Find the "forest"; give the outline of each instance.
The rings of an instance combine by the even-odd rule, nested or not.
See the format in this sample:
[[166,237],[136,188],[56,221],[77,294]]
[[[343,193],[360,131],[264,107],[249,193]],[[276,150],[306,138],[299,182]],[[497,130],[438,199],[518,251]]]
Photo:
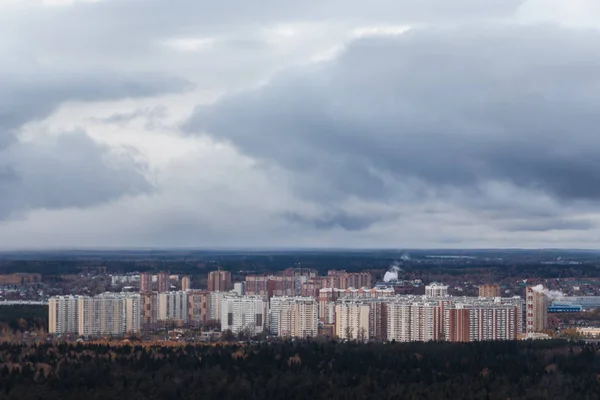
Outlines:
[[188,345],[84,344],[0,345],[0,399],[192,399],[448,399],[597,399],[600,392],[600,348],[597,344],[554,341],[456,343],[406,343],[366,344],[307,341],[249,344]]

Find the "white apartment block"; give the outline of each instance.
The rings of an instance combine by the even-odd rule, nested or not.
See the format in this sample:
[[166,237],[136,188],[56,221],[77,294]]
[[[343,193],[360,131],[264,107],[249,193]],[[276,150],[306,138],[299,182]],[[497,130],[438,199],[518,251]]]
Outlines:
[[78,302],[79,296],[57,296],[49,298],[49,333],[53,334],[74,333],[78,332]]
[[387,319],[388,317],[387,326],[387,339],[391,341],[392,340],[399,342],[407,342],[411,341],[412,326],[411,325],[411,302],[404,300],[396,300],[388,304]]
[[444,297],[448,296],[448,287],[449,286],[438,283],[431,283],[430,285],[426,285],[425,288],[425,295],[429,297]]
[[234,333],[239,333],[240,331],[249,330],[251,334],[258,334],[264,331],[267,315],[268,305],[264,298],[259,296],[245,296],[235,297],[227,296],[221,299],[221,331],[230,330]]
[[160,321],[166,321],[164,320],[187,322],[188,318],[188,293],[185,291],[175,291],[173,292],[166,292],[158,293],[157,299],[158,305],[157,319]]
[[271,297],[270,324],[271,333],[276,332],[278,336],[303,338],[310,337],[316,337],[318,332],[318,304],[315,298],[309,297]]
[[63,333],[75,333],[85,336],[108,335],[123,335],[129,333],[136,333],[140,331],[140,294],[116,293],[105,293],[95,297],[79,296],[65,296],[53,297],[49,299],[49,332],[54,334]]
[[355,300],[341,300],[336,303],[335,310],[335,335],[341,339],[365,341],[369,339],[369,320],[370,308],[367,303]]
[[289,297],[283,296],[275,296],[270,299],[268,315],[268,329],[270,334],[275,335],[279,335],[279,322],[282,303]]

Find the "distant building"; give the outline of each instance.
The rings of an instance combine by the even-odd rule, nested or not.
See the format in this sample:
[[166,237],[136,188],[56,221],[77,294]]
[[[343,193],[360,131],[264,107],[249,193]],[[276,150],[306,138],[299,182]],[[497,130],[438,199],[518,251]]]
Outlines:
[[128,274],[124,275],[111,275],[111,284],[113,285],[138,283],[140,279],[140,275],[138,274]]
[[268,305],[262,297],[256,296],[243,296],[239,297],[226,297],[222,299],[221,310],[221,331],[230,330],[236,334],[242,331],[248,331],[252,336],[263,332],[265,327]]
[[448,287],[449,286],[438,283],[431,283],[430,285],[426,285],[425,288],[425,295],[431,297],[446,297],[448,294]]
[[515,305],[510,305],[487,303],[473,303],[469,304],[461,303],[457,303],[451,305],[445,309],[444,320],[444,331],[446,336],[446,340],[452,342],[463,342],[493,340],[516,340],[518,336],[518,328],[517,317],[518,309]]
[[53,334],[74,333],[78,332],[78,302],[79,296],[59,296],[55,297],[51,297],[48,302],[49,304],[49,333]]
[[151,292],[147,291],[141,293],[140,298],[141,326],[143,331],[150,330],[154,329],[157,325],[158,320],[157,297],[157,292]]
[[329,270],[327,276],[320,278],[321,283],[320,288],[336,288],[341,289],[371,287],[372,285],[372,277],[370,272],[349,273],[343,270]]
[[169,273],[167,272],[159,272],[157,278],[157,291],[160,293],[168,292],[170,287],[169,278]]
[[275,333],[279,336],[286,337],[306,338],[307,337],[316,337],[318,333],[318,304],[315,298],[311,297],[271,297],[270,322],[269,320],[271,333]]
[[364,341],[369,340],[369,320],[370,308],[368,304],[359,300],[342,300],[335,304],[335,335],[341,339]]
[[529,285],[526,289],[526,333],[540,332],[547,328],[547,322],[548,302],[547,297],[543,292],[534,290],[535,289]]
[[246,294],[246,283],[244,282],[237,282],[234,284],[234,288],[233,290],[237,295],[242,296]]
[[416,341],[425,341],[440,340],[439,336],[441,320],[439,303],[435,301],[411,299],[401,299],[403,298],[388,303],[387,318],[387,339],[403,342]]
[[133,333],[139,333],[141,324],[140,315],[140,295],[128,293],[105,293],[94,297],[82,296],[57,296],[49,299],[49,332],[55,334],[72,333],[84,336],[92,336],[109,335],[120,336]]
[[499,285],[489,284],[484,284],[479,287],[479,297],[482,298],[489,298],[500,297],[501,295],[501,288]]
[[147,272],[144,272],[140,274],[139,284],[140,282],[140,292],[148,292],[152,291],[152,274],[151,274]]
[[189,291],[190,289],[190,277],[186,276],[185,275],[182,279],[181,284],[181,290],[184,291]]
[[176,291],[172,292],[166,292],[158,293],[157,299],[158,303],[157,309],[158,313],[157,317],[158,321],[171,321],[183,323],[187,323],[188,317],[188,299],[187,292],[181,291]]
[[209,272],[208,277],[208,290],[212,292],[220,291],[223,292],[231,290],[232,286],[231,281],[231,272],[227,271],[223,271],[219,269],[220,270]]
[[210,308],[210,293],[204,290],[187,290],[188,308],[188,322],[190,325],[197,326],[204,324],[209,318]]

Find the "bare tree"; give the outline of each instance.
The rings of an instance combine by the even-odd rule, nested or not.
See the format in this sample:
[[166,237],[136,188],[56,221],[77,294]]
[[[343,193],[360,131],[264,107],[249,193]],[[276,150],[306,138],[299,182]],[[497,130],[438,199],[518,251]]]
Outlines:
[[352,340],[353,338],[353,327],[349,325],[345,327],[345,338],[348,340]]
[[362,327],[358,330],[357,337],[357,341],[361,342],[365,342],[366,340],[366,331],[364,327]]

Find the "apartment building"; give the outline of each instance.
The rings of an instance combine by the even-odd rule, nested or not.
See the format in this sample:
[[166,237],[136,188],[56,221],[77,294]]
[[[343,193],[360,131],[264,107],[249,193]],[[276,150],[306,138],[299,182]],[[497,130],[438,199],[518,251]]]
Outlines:
[[210,319],[210,292],[202,290],[190,290],[187,292],[188,308],[188,323],[194,326],[198,326]]
[[250,334],[254,335],[264,332],[268,308],[268,304],[263,297],[257,296],[237,296],[235,297],[224,297],[221,302],[221,327],[222,331],[229,330],[235,333],[248,330]]
[[368,304],[362,301],[350,299],[352,300],[338,300],[335,306],[335,335],[342,339],[364,341],[369,340],[369,320],[370,308]]
[[491,298],[500,297],[501,295],[501,288],[499,285],[489,284],[484,284],[479,286],[479,297],[484,298]]
[[271,300],[271,307],[269,315],[270,329],[271,333],[275,333],[279,336],[286,337],[306,338],[307,337],[316,337],[318,332],[318,304],[315,298],[311,297],[273,297]]
[[447,341],[454,342],[484,341],[487,340],[516,340],[518,335],[517,312],[519,311],[515,305],[487,303],[473,303],[469,304],[461,303],[456,303],[445,309],[444,320],[444,329]]
[[448,287],[449,286],[438,283],[431,283],[430,285],[426,285],[425,288],[425,295],[429,297],[444,297],[448,296]]
[[94,297],[82,296],[61,296],[49,298],[49,332],[54,334],[73,333],[85,336],[110,335],[118,336],[140,332],[141,320],[141,298],[139,294],[125,293],[105,293]]
[[232,290],[232,283],[231,272],[220,270],[208,272],[208,290],[212,292],[218,291],[222,292],[226,292]]
[[157,306],[157,321],[173,321],[183,323],[187,323],[188,317],[188,299],[187,292],[181,291],[177,291],[175,292],[170,292],[158,293],[157,298],[158,305]]
[[78,302],[79,296],[70,296],[61,296],[51,297],[49,300],[49,333],[53,334],[76,333],[78,330]]
[[526,332],[529,333],[540,332],[547,328],[547,316],[548,300],[546,295],[541,291],[536,290],[537,287],[532,287],[530,286],[526,288]]

